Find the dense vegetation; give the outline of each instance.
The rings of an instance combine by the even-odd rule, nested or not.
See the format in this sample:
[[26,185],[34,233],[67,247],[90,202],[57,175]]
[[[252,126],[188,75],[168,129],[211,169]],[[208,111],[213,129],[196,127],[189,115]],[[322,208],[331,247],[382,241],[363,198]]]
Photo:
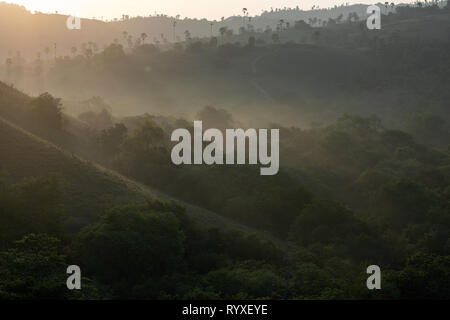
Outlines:
[[[208,106],[186,110],[185,115],[161,115],[119,116],[101,96],[75,100],[62,101],[47,92],[32,98],[0,82],[0,298],[6,299],[226,299],[387,299],[450,298],[450,160],[449,95],[450,41],[437,31],[434,38],[414,37],[404,31],[422,27],[424,36],[450,21],[448,8],[432,7],[403,8],[386,16],[387,28],[370,34],[355,21],[329,20],[326,25],[312,27],[305,22],[283,28],[273,33],[242,29],[240,35],[196,41],[189,39],[168,49],[152,44],[137,45],[127,49],[115,42],[102,51],[57,60],[45,73],[46,80],[60,82],[59,92],[66,90],[70,97],[78,87],[89,93],[121,88],[131,96],[166,107],[179,100],[193,98],[200,88],[207,91],[201,98],[218,105],[240,100],[233,106],[262,103],[260,113],[290,109],[311,122],[300,125],[244,117],[250,111]],[[170,160],[170,133],[177,128],[192,128],[192,119],[203,120],[204,128],[230,128],[251,126],[280,128],[280,172],[274,176],[260,176],[256,166],[174,166]],[[66,267],[76,263],[83,271],[83,290],[71,292],[65,288]],[[366,268],[373,263],[382,267],[382,291],[366,290]],[[261,94],[246,90],[251,83]],[[221,217],[220,223],[205,222]],[[149,85],[155,90],[143,94]],[[168,91],[174,100],[166,100]]]

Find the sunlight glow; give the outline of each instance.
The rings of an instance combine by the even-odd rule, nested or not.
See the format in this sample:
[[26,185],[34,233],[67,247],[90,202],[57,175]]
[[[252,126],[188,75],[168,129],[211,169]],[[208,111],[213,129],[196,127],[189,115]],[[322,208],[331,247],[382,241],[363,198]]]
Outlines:
[[[278,8],[289,7],[294,8],[298,5],[301,10],[310,10],[313,5],[323,8],[332,7],[335,5],[340,5],[345,2],[337,0],[307,0],[303,1],[295,0],[227,0],[229,1],[216,0],[103,0],[19,0],[5,2],[19,4],[25,6],[28,10],[49,13],[73,14],[79,12],[82,17],[91,18],[93,17],[106,19],[119,18],[124,14],[132,16],[146,16],[157,13],[173,16],[180,15],[182,17],[216,19],[241,14],[243,6],[248,8],[250,16],[258,15],[264,10],[270,10],[270,8]],[[349,1],[348,3],[357,3],[372,4],[376,2],[372,0],[360,0],[358,1]],[[411,2],[411,0],[405,1],[394,1],[394,3],[404,3]]]

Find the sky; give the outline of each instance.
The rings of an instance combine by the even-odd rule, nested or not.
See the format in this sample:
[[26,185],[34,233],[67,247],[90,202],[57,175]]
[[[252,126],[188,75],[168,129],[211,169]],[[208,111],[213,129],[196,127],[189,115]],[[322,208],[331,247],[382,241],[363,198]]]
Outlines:
[[[132,16],[147,16],[155,13],[163,13],[172,16],[180,15],[183,19],[185,17],[196,18],[219,19],[223,16],[227,17],[233,15],[241,14],[243,6],[247,8],[251,16],[260,14],[264,9],[268,10],[272,7],[276,8],[287,7],[294,7],[298,6],[304,10],[310,9],[314,5],[318,5],[322,8],[331,7],[335,5],[339,5],[347,1],[331,0],[305,0],[301,1],[297,0],[17,0],[15,1],[4,1],[6,2],[19,4],[24,6],[29,10],[47,13],[57,11],[62,14],[69,14],[87,18],[93,17],[106,19],[119,18],[124,14]],[[372,4],[383,1],[360,0],[347,2],[351,4],[356,3]],[[394,3],[407,2],[412,2],[409,0],[403,1],[393,1]]]

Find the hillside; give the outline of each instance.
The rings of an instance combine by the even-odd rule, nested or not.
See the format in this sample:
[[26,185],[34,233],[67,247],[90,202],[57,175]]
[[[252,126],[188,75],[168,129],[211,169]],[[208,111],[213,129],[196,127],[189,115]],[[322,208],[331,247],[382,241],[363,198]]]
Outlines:
[[[116,205],[121,205],[133,202],[141,203],[155,198],[167,201],[177,201],[162,193],[144,186],[92,162],[83,159],[69,152],[62,150],[53,144],[25,131],[0,117],[0,148],[1,160],[0,171],[10,179],[18,180],[32,176],[39,176],[51,174],[59,175],[63,180],[63,185],[65,196],[65,208],[73,219],[72,223],[77,226],[81,226],[95,219],[95,214],[101,213],[102,209]],[[182,202],[190,216],[199,220],[204,224],[215,227],[236,229],[249,232],[254,230],[221,217],[214,213]]]
[[[5,60],[0,66],[0,299],[138,299],[173,300],[364,299],[446,299],[450,297],[450,60],[450,6],[442,7],[442,2],[415,3],[409,6],[382,5],[382,29],[367,29],[364,6],[358,5],[303,11],[298,8],[273,8],[256,17],[251,6],[249,15],[226,18],[211,25],[207,19],[186,19],[158,14],[148,16],[139,3],[141,17],[126,16],[112,21],[84,19],[81,31],[67,31],[63,14],[30,13],[22,7],[0,3],[0,39]],[[67,265],[77,265],[82,271],[82,291],[67,290]],[[384,290],[368,290],[367,266],[379,266]],[[232,127],[248,136],[244,139],[230,137]],[[261,168],[276,167],[274,175],[262,175]],[[177,145],[184,162],[176,165]],[[185,133],[177,144],[175,137],[180,129]],[[202,121],[200,140],[195,121]]]
[[0,140],[1,170],[10,178],[17,180],[32,176],[39,176],[51,174],[56,174],[62,176],[65,199],[65,208],[71,217],[75,218],[74,224],[83,224],[87,221],[92,220],[97,213],[104,207],[131,202],[143,202],[152,195],[148,192],[144,192],[139,188],[128,181],[112,173],[102,169],[74,155],[64,151],[52,144],[35,136],[0,118]]
[[[225,27],[237,34],[244,23],[242,16],[223,17],[222,21],[212,21],[205,19],[178,18],[160,14],[131,17],[125,15],[120,19],[104,21],[98,19],[81,19],[81,30],[70,30],[65,27],[68,16],[56,13],[44,13],[38,12],[32,13],[22,6],[0,2],[0,27],[2,31],[0,35],[0,42],[7,45],[0,47],[0,58],[3,60],[14,55],[18,52],[27,59],[35,59],[38,52],[42,58],[51,59],[55,56],[72,56],[72,47],[76,46],[80,52],[82,44],[95,43],[97,50],[115,41],[127,47],[131,36],[132,43],[139,41],[142,33],[147,33],[147,43],[167,43],[185,41],[185,31],[189,31],[190,36],[194,38],[211,37],[211,24],[213,36],[220,36],[220,28]],[[299,20],[303,20],[317,27],[330,19],[338,19],[344,21],[350,13],[356,13],[360,20],[365,18],[367,5],[359,4],[327,8],[314,7],[310,10],[302,10],[298,8],[270,8],[262,13],[250,12],[252,29],[261,32],[268,28],[275,30],[281,19],[292,26]],[[379,4],[383,10],[383,14],[393,12],[395,8],[389,7],[385,10],[384,5]],[[173,28],[173,21],[177,21],[176,28]]]
[[[62,180],[61,186],[64,196],[64,208],[68,215],[67,227],[73,230],[77,230],[96,220],[98,216],[106,208],[134,203],[144,203],[148,200],[157,199],[164,201],[176,201],[185,207],[188,215],[204,227],[212,227],[227,230],[238,230],[247,234],[256,233],[272,241],[281,247],[288,248],[289,244],[279,240],[265,232],[254,229],[221,216],[213,212],[176,199],[156,190],[127,178],[94,162],[86,160],[69,150],[65,150],[51,142],[27,131],[3,117],[19,123],[23,120],[20,116],[19,110],[24,111],[28,110],[27,102],[32,98],[0,82],[0,173],[13,181],[20,181],[26,178],[54,175]],[[72,133],[61,133],[75,139],[83,139],[82,131],[76,119],[64,115],[66,124]],[[78,149],[86,152],[86,148],[80,147]],[[72,134],[78,135],[73,138]],[[54,140],[59,141],[56,136]]]

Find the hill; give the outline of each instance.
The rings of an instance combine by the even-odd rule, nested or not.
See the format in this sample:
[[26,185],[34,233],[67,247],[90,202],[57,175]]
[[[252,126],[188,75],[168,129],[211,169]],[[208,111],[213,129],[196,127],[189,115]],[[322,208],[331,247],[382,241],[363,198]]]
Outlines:
[[[64,204],[64,208],[68,215],[67,227],[72,230],[77,230],[95,221],[106,208],[134,203],[138,204],[157,199],[163,201],[170,202],[174,201],[185,207],[187,215],[200,225],[206,228],[241,231],[245,234],[257,234],[272,241],[282,248],[289,248],[289,244],[278,239],[264,231],[257,230],[221,216],[216,213],[171,197],[164,193],[134,181],[102,166],[92,161],[86,160],[73,152],[26,130],[10,121],[6,117],[17,123],[26,124],[20,114],[19,110],[26,111],[31,98],[17,90],[0,82],[0,173],[13,181],[19,181],[31,177],[55,176],[61,180]],[[71,132],[62,132],[61,136],[71,137],[69,144],[74,144],[75,139],[83,140],[82,129],[77,120],[65,115],[67,126]],[[57,137],[53,139],[61,144],[67,143],[67,139],[58,140]],[[78,151],[87,153],[86,148],[80,147]]]
[[75,219],[73,223],[82,225],[91,220],[104,208],[109,206],[132,202],[142,202],[151,197],[151,193],[143,191],[138,187],[125,179],[63,150],[48,142],[20,128],[5,120],[0,118],[0,141],[1,169],[10,179],[19,180],[32,176],[42,176],[52,174],[60,175],[63,179],[63,185],[65,197],[65,208],[71,217]]
[[[81,30],[70,30],[66,28],[67,15],[55,13],[30,12],[24,7],[3,2],[0,5],[0,42],[4,44],[0,50],[0,58],[3,60],[20,52],[22,57],[33,60],[37,54],[48,59],[52,59],[56,56],[69,56],[73,54],[72,48],[76,47],[80,52],[88,44],[95,43],[94,50],[99,50],[105,45],[115,42],[120,43],[127,47],[129,43],[140,42],[142,33],[146,33],[147,37],[146,43],[158,43],[163,44],[186,41],[186,30],[192,38],[211,37],[211,30],[214,36],[220,36],[220,29],[225,27],[237,34],[243,26],[251,25],[252,29],[261,32],[268,28],[275,30],[281,19],[293,27],[296,21],[302,20],[318,27],[330,19],[345,21],[350,13],[356,13],[358,19],[365,19],[367,5],[360,4],[336,6],[331,8],[320,8],[315,6],[310,10],[302,10],[298,8],[272,8],[259,14],[250,12],[251,20],[244,19],[240,16],[223,17],[220,21],[212,21],[205,19],[197,19],[173,17],[164,14],[160,14],[132,17],[125,15],[120,19],[105,21],[97,19],[81,19]],[[383,14],[394,12],[396,7],[384,8],[383,4],[379,4],[383,10]],[[176,28],[172,27],[176,20]]]

